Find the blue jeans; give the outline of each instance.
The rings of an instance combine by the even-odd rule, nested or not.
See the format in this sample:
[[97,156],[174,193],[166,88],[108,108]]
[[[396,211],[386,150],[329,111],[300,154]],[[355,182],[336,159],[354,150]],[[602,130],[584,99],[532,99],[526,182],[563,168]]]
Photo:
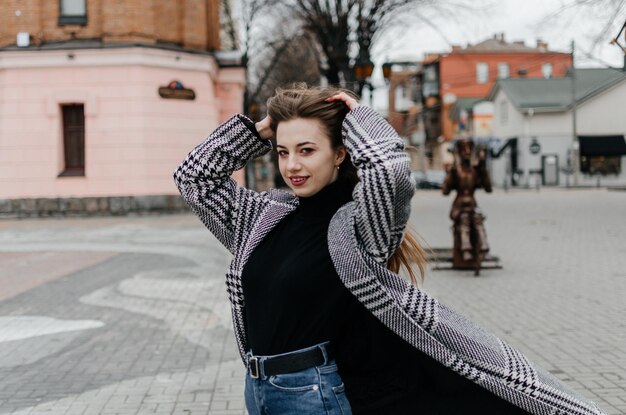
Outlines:
[[325,361],[322,365],[295,372],[270,376],[266,376],[263,371],[261,362],[269,356],[259,357],[261,372],[258,378],[251,378],[249,371],[246,375],[245,390],[245,398],[246,406],[249,415],[286,415],[293,414],[304,415],[311,414],[342,415],[351,415],[352,412],[344,390],[344,385],[337,370],[335,359],[329,359],[324,347],[325,343],[311,347],[283,354],[287,355],[320,347],[324,353]]

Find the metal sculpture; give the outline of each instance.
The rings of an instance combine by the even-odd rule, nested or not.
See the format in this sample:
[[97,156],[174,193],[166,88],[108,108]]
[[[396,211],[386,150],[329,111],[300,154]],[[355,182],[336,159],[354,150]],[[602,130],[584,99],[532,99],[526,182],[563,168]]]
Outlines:
[[447,196],[454,189],[457,193],[450,212],[450,217],[454,223],[453,227],[454,241],[452,261],[454,269],[475,269],[475,275],[479,274],[481,263],[489,251],[489,246],[484,225],[485,217],[478,207],[474,194],[477,189],[482,188],[489,193],[493,191],[485,160],[486,154],[484,149],[480,149],[475,157],[475,147],[473,141],[469,139],[457,140],[455,161],[448,172],[442,188],[442,193]]

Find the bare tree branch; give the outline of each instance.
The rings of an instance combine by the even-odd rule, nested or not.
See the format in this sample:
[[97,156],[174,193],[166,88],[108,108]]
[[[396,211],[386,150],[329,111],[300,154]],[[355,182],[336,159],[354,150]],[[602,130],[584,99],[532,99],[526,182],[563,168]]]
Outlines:
[[[597,53],[607,46],[613,35],[613,30],[617,31],[623,21],[626,11],[626,0],[571,0],[567,1],[562,1],[559,7],[548,13],[542,18],[536,26],[538,30],[561,30],[565,28],[574,26],[580,27],[588,41],[583,42],[588,50],[585,54],[590,54]],[[591,27],[590,23],[600,23],[599,26],[595,24]],[[585,24],[590,28],[585,30]]]
[[223,47],[225,46],[226,49],[234,50],[239,49],[239,38],[237,32],[235,20],[233,16],[231,4],[231,0],[221,0],[221,10],[220,23],[221,29],[224,33],[225,41]]
[[244,33],[242,42],[243,62],[253,70],[248,79],[251,84],[246,99],[257,98],[263,94],[264,88],[274,82],[273,76],[266,72],[282,72],[281,63],[301,54],[293,49],[298,43],[283,43],[281,39],[298,39],[300,49],[306,49],[315,59],[308,63],[314,65],[317,74],[323,74],[330,83],[349,87],[357,83],[353,71],[354,63],[358,56],[368,59],[375,42],[382,38],[381,34],[391,30],[398,23],[407,26],[424,25],[445,37],[431,16],[452,19],[461,11],[469,13],[488,0],[479,0],[469,3],[469,0],[234,0],[241,3]]

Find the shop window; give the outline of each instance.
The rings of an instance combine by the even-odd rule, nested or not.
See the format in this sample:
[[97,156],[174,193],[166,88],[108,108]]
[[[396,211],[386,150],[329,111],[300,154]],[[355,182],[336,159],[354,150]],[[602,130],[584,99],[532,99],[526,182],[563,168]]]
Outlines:
[[591,175],[596,174],[606,175],[611,174],[619,175],[621,171],[621,156],[582,156],[580,160],[581,164],[580,166],[581,172],[591,174]]
[[489,76],[488,72],[489,68],[487,63],[477,63],[476,68],[477,78],[477,82],[480,84],[484,84],[488,82]]
[[87,25],[87,17],[86,0],[60,0],[59,7],[59,25],[69,25],[73,24],[80,25]]
[[499,63],[498,66],[498,78],[500,79],[504,79],[509,78],[510,74],[510,70],[509,65],[508,63]]
[[64,162],[64,170],[59,176],[85,176],[85,129],[84,108],[83,104],[61,105],[62,114],[63,130]]

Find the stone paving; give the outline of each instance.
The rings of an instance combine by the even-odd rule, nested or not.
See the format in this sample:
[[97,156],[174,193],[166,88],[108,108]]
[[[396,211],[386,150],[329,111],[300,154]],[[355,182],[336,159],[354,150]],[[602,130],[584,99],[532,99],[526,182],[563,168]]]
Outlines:
[[[0,414],[245,414],[243,402],[243,370],[235,346],[223,278],[230,256],[191,214],[116,218],[0,220]],[[610,415],[626,414],[626,193],[601,190],[541,190],[477,195],[488,218],[486,224],[494,254],[501,257],[504,270],[486,270],[477,278],[468,272],[430,270],[423,288],[513,344],[573,388],[593,399]],[[414,199],[412,225],[433,248],[451,245],[447,214],[451,200],[435,192],[419,192]]]

